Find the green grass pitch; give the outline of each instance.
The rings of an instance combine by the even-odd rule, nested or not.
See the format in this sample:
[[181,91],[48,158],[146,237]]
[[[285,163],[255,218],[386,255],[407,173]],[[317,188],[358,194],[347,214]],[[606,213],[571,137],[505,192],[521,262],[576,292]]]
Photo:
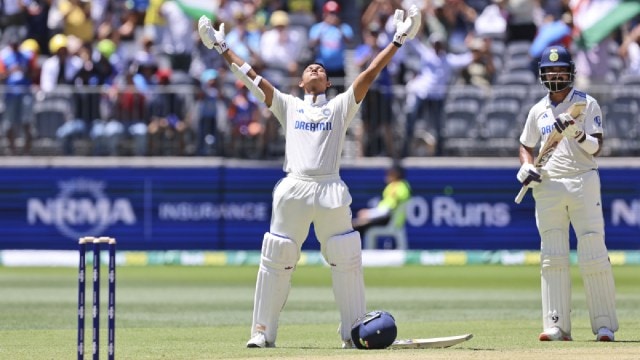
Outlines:
[[[614,266],[620,327],[616,343],[596,343],[590,329],[581,280],[577,268],[573,266],[573,342],[541,343],[536,338],[542,326],[538,266],[481,265],[477,266],[410,266],[394,268],[365,268],[368,310],[385,309],[395,316],[399,331],[398,338],[437,337],[473,333],[474,339],[447,349],[390,350],[366,351],[340,349],[341,342],[337,333],[338,312],[333,301],[329,268],[319,266],[303,266],[296,269],[288,302],[281,316],[279,336],[276,349],[246,349],[245,343],[249,336],[256,267],[230,267],[126,266],[118,268],[116,357],[120,359],[333,359],[519,359],[640,359],[640,291],[637,266]],[[76,342],[77,270],[72,268],[28,268],[0,267],[0,359],[75,359]],[[101,356],[106,359],[106,279],[102,281]],[[86,325],[86,351],[90,351],[91,323],[89,318]],[[87,287],[87,304],[91,304],[91,290]]]

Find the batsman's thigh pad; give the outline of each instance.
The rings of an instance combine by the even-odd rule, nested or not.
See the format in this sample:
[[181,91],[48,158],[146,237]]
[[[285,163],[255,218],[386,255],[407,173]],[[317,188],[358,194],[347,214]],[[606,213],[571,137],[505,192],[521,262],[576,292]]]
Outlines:
[[268,233],[265,233],[263,240],[260,266],[257,277],[254,305],[253,320],[251,332],[261,331],[265,332],[267,342],[275,344],[279,315],[285,304],[290,290],[291,277],[300,255],[299,247],[293,240]]
[[362,263],[361,240],[358,232],[353,231],[346,234],[333,236],[329,238],[324,246],[323,253],[325,259],[331,267],[333,290],[335,299],[340,311],[341,320],[340,333],[343,341],[351,339],[351,327],[359,317],[363,316],[366,312]]
[[606,247],[603,235],[598,233],[591,233],[578,236],[578,241],[577,250],[580,269],[583,279],[587,304],[590,316],[591,324],[593,333],[596,334],[600,327],[606,327],[613,331],[617,331],[618,325],[615,302],[615,287],[613,274]]
[[559,230],[549,230],[541,234],[542,239],[541,256],[541,282],[542,304],[543,328],[546,329],[556,326],[567,333],[571,332],[570,308],[571,304],[571,285],[569,251],[569,239],[567,231]]

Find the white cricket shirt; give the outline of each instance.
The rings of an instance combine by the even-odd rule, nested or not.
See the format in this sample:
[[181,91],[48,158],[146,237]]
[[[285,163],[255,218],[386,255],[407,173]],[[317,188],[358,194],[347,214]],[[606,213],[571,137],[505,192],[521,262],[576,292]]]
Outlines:
[[[520,137],[520,142],[525,146],[534,148],[539,141],[542,147],[553,129],[556,117],[567,110],[571,104],[581,101],[586,101],[587,105],[584,111],[584,120],[578,123],[586,133],[592,135],[598,133],[603,134],[601,109],[596,100],[588,94],[572,89],[564,100],[560,103],[555,105],[551,103],[548,94],[537,103],[530,110],[523,130]],[[564,177],[579,174],[597,168],[597,164],[593,156],[584,151],[574,139],[568,139],[563,137],[547,164],[542,167],[549,177]]]
[[356,102],[351,85],[347,90],[328,101],[324,95],[318,95],[315,103],[312,103],[312,95],[305,95],[304,100],[288,94],[284,94],[275,88],[271,108],[270,109],[278,120],[285,130],[286,143],[283,170],[287,173],[302,176],[315,176],[338,175],[339,171],[341,156],[347,129],[358,111],[360,104]]

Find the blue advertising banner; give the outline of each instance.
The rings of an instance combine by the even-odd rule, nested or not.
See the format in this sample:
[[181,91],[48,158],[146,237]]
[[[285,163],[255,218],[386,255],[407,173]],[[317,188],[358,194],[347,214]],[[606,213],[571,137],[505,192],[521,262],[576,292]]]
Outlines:
[[[4,167],[0,185],[0,249],[75,249],[79,236],[108,236],[118,238],[119,250],[259,250],[264,232],[269,230],[272,188],[283,175],[281,168],[233,167],[68,167]],[[413,188],[413,196],[408,206],[407,227],[410,249],[512,250],[536,250],[540,246],[534,218],[534,203],[529,193],[519,206],[512,201],[519,188],[515,175],[517,169],[505,168],[472,169],[468,168],[407,168],[407,177]],[[610,249],[628,250],[639,249],[640,199],[640,169],[608,168],[601,170],[603,202],[607,243]],[[352,191],[354,212],[369,205],[379,196],[384,186],[384,168],[344,168],[341,175]],[[318,250],[318,244],[311,229],[304,250]]]

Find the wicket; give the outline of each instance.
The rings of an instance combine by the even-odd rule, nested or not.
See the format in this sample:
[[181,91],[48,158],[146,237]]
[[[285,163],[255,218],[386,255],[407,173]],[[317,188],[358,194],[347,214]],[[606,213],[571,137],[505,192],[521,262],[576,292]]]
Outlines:
[[100,303],[100,265],[101,243],[109,244],[108,278],[108,359],[113,360],[115,357],[115,298],[116,276],[116,242],[115,238],[105,237],[81,237],[79,241],[78,307],[78,319],[77,350],[78,360],[84,359],[85,307],[86,267],[86,244],[93,243],[93,289],[92,312],[92,321],[93,325],[92,332],[92,359],[99,360]]

